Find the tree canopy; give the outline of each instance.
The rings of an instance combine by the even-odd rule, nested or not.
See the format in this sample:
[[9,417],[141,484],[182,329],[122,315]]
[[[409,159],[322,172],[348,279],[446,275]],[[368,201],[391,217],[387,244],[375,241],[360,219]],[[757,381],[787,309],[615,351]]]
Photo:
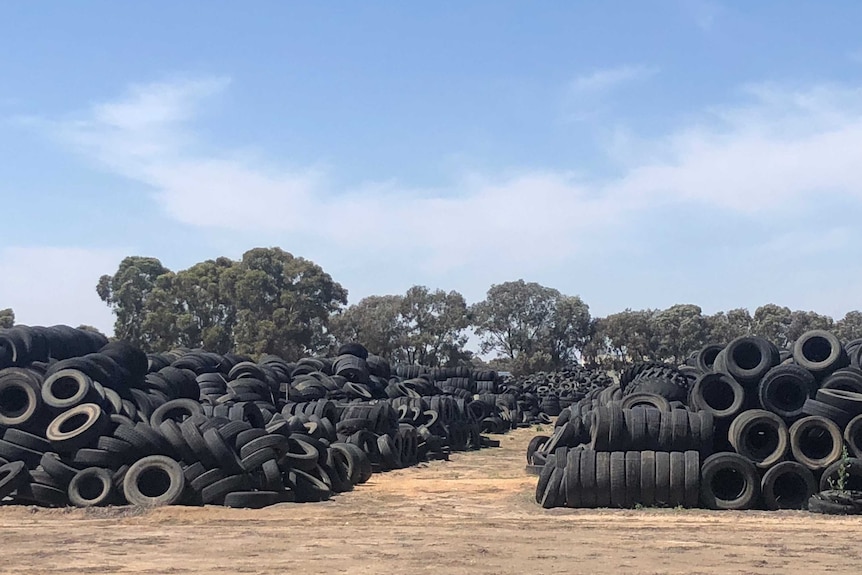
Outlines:
[[99,296],[112,310],[116,318],[114,326],[115,336],[119,339],[126,340],[145,349],[151,349],[150,335],[144,331],[145,310],[151,293],[155,287],[157,278],[169,272],[157,258],[135,256],[123,258],[117,270],[113,275],[104,275],[99,279],[96,289]]
[[15,320],[15,316],[14,312],[10,307],[5,309],[0,309],[0,328],[10,328],[14,326]]
[[[796,310],[770,303],[758,307],[753,313],[741,308],[707,314],[696,304],[682,303],[662,309],[625,310],[602,317],[591,317],[589,306],[579,297],[563,294],[559,290],[521,279],[492,285],[483,300],[470,306],[461,293],[415,285],[400,295],[371,295],[347,307],[347,291],[315,263],[278,248],[254,248],[237,261],[224,257],[204,261],[174,273],[154,257],[132,256],[123,259],[115,273],[100,277],[96,292],[115,314],[115,335],[151,352],[182,347],[256,355],[272,353],[291,359],[314,353],[333,353],[341,343],[356,341],[394,361],[435,366],[450,366],[470,363],[518,372],[558,369],[578,361],[615,367],[631,361],[653,360],[680,363],[707,343],[724,343],[743,335],[760,335],[787,349],[808,329],[829,329],[845,342],[862,337],[862,311],[851,311],[838,321],[812,311]],[[476,334],[482,359],[466,349],[471,328]],[[14,325],[12,309],[0,310],[0,328]]]
[[337,343],[359,341],[375,352],[400,362],[421,364],[434,367],[456,365],[467,362],[472,355],[464,349],[468,336],[466,331],[470,324],[468,307],[462,294],[455,291],[431,290],[424,286],[412,286],[404,295],[371,296],[363,299],[332,318],[331,329]]
[[491,286],[485,300],[474,305],[472,311],[476,334],[481,338],[480,349],[483,354],[494,352],[509,359],[514,370],[521,372],[543,369],[557,369],[575,360],[578,353],[589,340],[591,322],[588,306],[577,296],[567,296],[555,289],[521,279]]
[[231,351],[253,355],[272,353],[288,358],[295,358],[327,348],[331,339],[327,331],[329,317],[347,303],[347,291],[316,264],[277,248],[255,248],[245,253],[238,262],[224,257],[199,263],[175,273],[153,258],[130,257],[123,260],[115,275],[101,277],[97,288],[99,295],[112,309],[117,317],[115,328],[117,336],[129,340],[147,350],[162,350],[180,346],[194,348],[202,347],[220,353]]

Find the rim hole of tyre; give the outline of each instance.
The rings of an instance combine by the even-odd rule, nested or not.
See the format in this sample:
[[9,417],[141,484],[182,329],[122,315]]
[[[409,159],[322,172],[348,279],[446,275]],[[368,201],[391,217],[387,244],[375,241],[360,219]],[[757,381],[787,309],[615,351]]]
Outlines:
[[79,413],[62,421],[59,427],[59,431],[64,434],[69,433],[85,425],[89,418],[87,414],[83,413]]
[[17,417],[24,413],[29,405],[29,398],[25,390],[18,386],[9,386],[0,391],[0,411],[5,415],[12,417]]
[[816,336],[808,339],[802,344],[802,353],[804,357],[810,361],[819,363],[825,361],[831,356],[832,350],[832,346],[826,338]]
[[104,483],[97,477],[93,476],[89,476],[81,480],[78,485],[78,491],[82,498],[88,501],[93,501],[99,498],[103,493],[105,489]]
[[732,356],[734,362],[741,368],[745,370],[750,370],[759,366],[762,360],[762,355],[758,346],[752,343],[743,343],[734,348]]
[[733,405],[734,399],[733,389],[719,378],[708,382],[702,389],[702,395],[707,406],[717,411],[724,411],[728,409]]
[[765,423],[756,423],[751,426],[745,436],[745,445],[748,452],[758,460],[763,460],[775,452],[779,444],[779,438],[778,433],[774,426],[764,422]]
[[741,472],[733,467],[723,467],[714,474],[711,484],[712,490],[716,497],[725,501],[732,501],[741,497],[744,493],[747,485],[745,478]]
[[772,400],[777,407],[785,411],[790,411],[801,408],[809,396],[796,379],[785,379],[777,381],[772,396]]
[[832,436],[827,430],[820,427],[813,427],[805,430],[800,436],[799,442],[800,447],[804,455],[812,459],[822,459],[828,456],[832,452],[834,445]]
[[79,392],[80,386],[78,381],[71,377],[63,377],[54,381],[51,385],[51,394],[56,398],[62,400],[66,400],[71,398]]
[[717,348],[711,348],[705,351],[703,355],[703,359],[704,363],[707,367],[713,367],[716,358],[721,350]]
[[806,502],[809,495],[807,486],[805,480],[797,473],[784,473],[776,477],[772,488],[774,497],[780,508],[799,508]]
[[171,479],[167,472],[160,468],[151,467],[142,471],[138,478],[137,485],[139,492],[147,497],[154,498],[164,495],[169,489],[171,485]]

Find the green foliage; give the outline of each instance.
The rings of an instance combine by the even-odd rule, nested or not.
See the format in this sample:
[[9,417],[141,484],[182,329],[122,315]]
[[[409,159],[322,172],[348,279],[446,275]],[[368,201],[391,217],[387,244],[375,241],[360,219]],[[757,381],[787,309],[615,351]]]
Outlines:
[[176,273],[168,273],[158,278],[145,310],[144,326],[154,349],[167,349],[177,346],[193,348],[201,347],[219,353],[224,353],[234,348],[233,332],[237,310],[236,301],[231,301],[227,288],[229,273],[237,263],[227,258],[219,258],[215,260],[208,260]]
[[526,373],[531,371],[557,369],[574,361],[580,351],[589,341],[591,322],[588,306],[577,296],[565,296],[555,289],[546,287],[534,282],[527,283],[523,279],[492,286],[488,291],[486,299],[471,308],[477,335],[481,337],[481,353],[495,352],[511,361],[511,371],[518,373]]
[[374,352],[388,358],[393,358],[401,354],[405,336],[400,314],[403,296],[395,295],[385,295],[383,296],[369,296],[350,306],[330,319],[330,330],[337,343],[360,342]]
[[827,478],[827,482],[831,490],[836,490],[845,491],[847,487],[847,483],[849,476],[849,472],[851,460],[846,444],[842,449],[842,455],[838,469],[837,480],[832,478],[831,476]]
[[707,343],[726,343],[735,338],[746,335],[758,335],[769,339],[781,347],[790,347],[802,333],[814,329],[832,330],[844,341],[849,341],[857,332],[862,338],[862,312],[851,312],[842,320],[836,323],[829,317],[809,311],[793,311],[786,307],[769,304],[757,308],[753,317],[744,309],[734,309],[705,316],[697,305],[679,304],[664,310],[627,310],[594,320],[590,342],[584,347],[583,359],[590,364],[616,370],[629,361],[662,361],[681,364],[692,353]]
[[469,360],[469,356],[463,354],[463,347],[468,338],[464,332],[470,323],[466,301],[462,295],[455,291],[446,292],[442,290],[431,291],[423,286],[412,286],[402,299],[400,312],[404,330],[404,346],[409,363],[432,366],[456,365]]
[[858,311],[850,311],[840,320],[835,323],[834,332],[839,339],[844,342],[848,342],[855,339],[862,338],[862,312]]
[[772,304],[767,304],[756,309],[753,318],[753,323],[752,330],[753,334],[768,339],[780,347],[786,347],[788,344],[788,334],[792,321],[792,312],[789,308]]
[[658,355],[661,359],[674,363],[682,363],[690,352],[703,346],[708,340],[709,330],[706,318],[702,315],[702,311],[699,306],[688,304],[678,304],[655,314],[653,321],[658,350]]
[[747,309],[738,308],[723,312],[719,312],[705,318],[709,330],[708,339],[709,342],[726,343],[738,337],[751,334],[753,325],[753,320]]
[[609,368],[617,368],[629,361],[642,361],[655,358],[658,353],[658,337],[656,333],[655,318],[658,310],[627,310],[599,319],[594,325],[594,332],[588,349],[591,363],[602,363]]
[[220,258],[199,263],[175,274],[151,258],[126,257],[114,276],[102,276],[97,287],[100,297],[110,305],[117,316],[116,336],[132,341],[146,350],[162,350],[180,346],[193,348],[202,347],[222,354],[230,350],[255,356],[271,352],[291,359],[315,352],[329,344],[327,329],[329,316],[346,303],[347,292],[317,265],[277,248],[256,248],[245,253],[240,261]]
[[413,286],[403,295],[372,296],[364,299],[332,318],[331,328],[337,343],[359,341],[371,350],[400,362],[415,363],[431,366],[443,366],[465,364],[471,360],[471,354],[463,349],[467,339],[465,332],[470,323],[465,298],[458,292],[432,291],[423,286]]
[[119,339],[126,340],[146,350],[152,349],[150,335],[144,330],[145,309],[158,278],[170,271],[156,258],[136,256],[123,258],[115,275],[104,275],[99,279],[96,289],[99,296],[112,310],[116,317],[114,328],[115,336]]
[[277,248],[258,248],[246,252],[241,260],[228,270],[225,285],[227,300],[234,302],[237,311],[234,337],[237,353],[255,354],[271,353],[293,359],[318,351],[330,315],[347,303],[347,291],[318,265]]
[[0,328],[10,328],[14,326],[15,322],[15,316],[14,312],[10,307],[5,309],[0,309]]
[[[198,263],[177,273],[165,268],[158,259],[138,256],[125,257],[114,274],[100,277],[96,292],[115,314],[115,337],[128,340],[149,352],[179,347],[204,348],[220,353],[232,351],[255,356],[272,352],[292,360],[307,354],[334,352],[338,344],[354,340],[395,361],[437,366],[468,365],[518,373],[558,369],[578,361],[615,370],[629,361],[661,361],[680,363],[707,342],[725,343],[748,333],[765,337],[782,347],[790,347],[803,332],[813,329],[831,329],[843,342],[862,337],[862,312],[852,311],[836,322],[827,316],[770,304],[757,308],[753,315],[743,308],[707,315],[695,304],[678,304],[665,309],[626,310],[600,318],[591,318],[588,306],[579,297],[565,295],[555,289],[521,279],[491,286],[484,300],[469,307],[461,293],[415,285],[402,295],[369,296],[346,308],[347,291],[318,265],[277,248],[257,248],[247,251],[238,262],[224,257]],[[480,353],[497,355],[486,363],[464,348],[471,325],[480,339]],[[0,309],[0,328],[14,325],[14,312]]]

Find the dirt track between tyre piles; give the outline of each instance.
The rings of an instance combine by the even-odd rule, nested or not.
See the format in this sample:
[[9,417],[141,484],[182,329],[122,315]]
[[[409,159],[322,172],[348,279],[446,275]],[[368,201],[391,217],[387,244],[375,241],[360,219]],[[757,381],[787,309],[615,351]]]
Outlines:
[[218,573],[392,574],[613,573],[617,574],[840,573],[858,573],[862,519],[834,518],[802,513],[725,513],[667,510],[609,511],[558,509],[545,512],[532,501],[535,479],[524,474],[524,448],[536,431],[525,429],[500,437],[501,448],[454,455],[450,462],[434,461],[416,468],[377,475],[354,491],[320,504],[282,504],[258,511],[218,508],[166,508],[140,514],[129,508],[101,510],[50,510],[9,506],[0,508],[0,574],[87,573],[211,574]]

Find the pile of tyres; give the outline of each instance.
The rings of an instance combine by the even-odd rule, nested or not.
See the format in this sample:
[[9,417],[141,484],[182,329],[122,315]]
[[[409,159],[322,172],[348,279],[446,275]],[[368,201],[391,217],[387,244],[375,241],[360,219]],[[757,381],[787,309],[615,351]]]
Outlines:
[[789,350],[782,350],[764,338],[749,336],[737,338],[726,345],[708,344],[679,367],[650,363],[635,364],[621,374],[618,385],[590,392],[582,399],[559,413],[552,436],[535,436],[527,449],[527,471],[540,475],[535,499],[545,507],[595,507],[676,506],[718,509],[850,509],[846,494],[860,493],[856,506],[862,512],[862,339],[843,343],[829,331],[815,330],[803,334]]
[[524,424],[550,423],[550,418],[560,415],[561,411],[583,399],[590,393],[597,393],[613,385],[614,381],[606,372],[575,365],[558,371],[550,372],[538,372],[522,377],[506,381],[507,388],[518,396]]
[[[324,500],[369,480],[374,472],[406,467],[432,457],[447,457],[450,452],[494,444],[480,434],[485,429],[501,430],[510,426],[496,396],[488,402],[466,396],[490,385],[474,378],[473,372],[435,372],[414,366],[400,366],[392,371],[388,363],[358,344],[343,345],[336,358],[306,358],[294,363],[269,355],[254,363],[247,357],[183,349],[148,355],[124,341],[110,342],[100,334],[64,326],[42,327],[17,326],[0,332],[0,501],[54,507],[72,505],[82,507],[127,504],[143,506],[216,504],[253,509],[284,501],[308,502]],[[498,379],[495,373],[482,373],[480,377]]]

